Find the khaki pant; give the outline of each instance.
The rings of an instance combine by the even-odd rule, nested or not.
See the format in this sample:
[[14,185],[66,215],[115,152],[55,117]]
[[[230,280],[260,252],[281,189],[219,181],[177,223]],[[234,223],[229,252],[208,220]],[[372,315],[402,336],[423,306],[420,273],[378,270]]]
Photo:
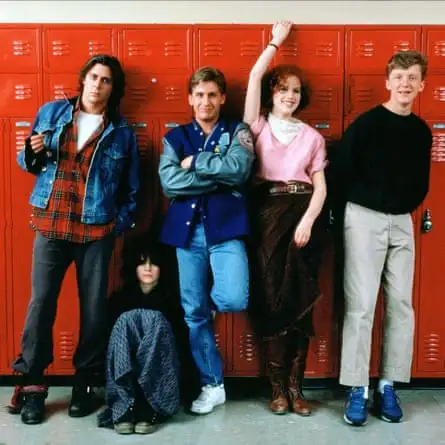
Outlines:
[[413,346],[414,322],[414,314],[412,306],[412,293],[414,269],[414,249],[413,226],[410,214],[397,215],[385,214],[348,202],[346,207],[344,230],[345,260],[344,282],[345,302],[345,310],[342,345],[340,383],[349,386],[363,386],[369,384],[369,367],[373,320],[379,288],[382,283],[385,297],[385,312],[383,346],[380,377],[395,381],[408,382],[410,378]]

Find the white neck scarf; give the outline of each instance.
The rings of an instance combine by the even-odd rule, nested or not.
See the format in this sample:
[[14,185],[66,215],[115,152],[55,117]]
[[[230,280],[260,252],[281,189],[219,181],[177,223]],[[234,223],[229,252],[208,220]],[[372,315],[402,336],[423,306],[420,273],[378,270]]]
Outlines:
[[278,118],[271,113],[269,113],[268,117],[268,121],[271,128],[272,133],[276,139],[280,141],[282,144],[287,145],[295,138],[300,131],[303,125],[303,122],[297,120],[296,122]]

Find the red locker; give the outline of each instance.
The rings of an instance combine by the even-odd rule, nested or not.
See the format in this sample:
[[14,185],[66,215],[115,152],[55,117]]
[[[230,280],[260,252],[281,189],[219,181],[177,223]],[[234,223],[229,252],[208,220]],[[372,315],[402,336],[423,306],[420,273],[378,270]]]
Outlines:
[[264,48],[266,35],[263,27],[257,26],[200,26],[195,27],[195,49],[196,59],[195,64],[196,68],[209,65],[221,69],[225,74],[231,72],[237,72],[251,69]]
[[44,64],[45,70],[51,72],[68,73],[66,72],[78,73],[83,64],[91,57],[95,55],[104,53],[113,55],[117,53],[115,32],[112,28],[98,27],[96,25],[83,27],[71,26],[48,26],[44,27],[43,37],[44,43]]
[[334,142],[340,140],[342,133],[342,126],[343,124],[341,120],[328,119],[318,118],[313,117],[306,120],[304,119],[305,122],[317,130],[325,138],[327,149]]
[[8,284],[11,288],[8,292],[8,330],[10,334],[8,351],[10,355],[9,360],[13,360],[20,351],[20,340],[27,307],[31,292],[31,254],[33,246],[34,233],[29,227],[29,218],[31,211],[28,200],[35,181],[34,176],[21,170],[16,161],[16,153],[23,148],[25,139],[29,134],[33,119],[24,119],[13,119],[9,120],[7,129],[9,142],[4,148],[6,194],[5,198],[6,214],[11,216],[7,234],[10,257],[8,263]]
[[385,75],[385,68],[390,57],[396,52],[410,50],[420,50],[420,44],[421,28],[413,26],[352,26],[346,28],[346,69],[347,73],[362,74],[380,74]]
[[[304,72],[308,72],[316,74],[341,74],[344,63],[344,49],[343,45],[344,37],[344,31],[343,27],[330,26],[316,27],[309,26],[309,27],[297,25],[293,27],[290,35],[277,52],[275,59],[275,64],[295,64],[301,67]],[[272,36],[269,32],[269,40]]]
[[427,74],[424,91],[420,93],[420,109],[422,117],[431,117],[433,120],[445,115],[445,84],[444,75],[442,74],[431,75]]
[[330,118],[339,118],[343,112],[343,75],[314,75],[310,74],[307,77],[307,82],[310,93],[310,99],[309,106],[301,112],[299,116],[303,120],[311,116]]
[[322,296],[315,306],[313,315],[315,334],[311,341],[305,375],[307,377],[316,377],[320,378],[335,377],[338,371],[338,314],[335,313],[333,283],[333,254],[332,247],[330,244],[325,252],[324,260],[320,269],[319,283]]
[[227,365],[229,369],[230,375],[239,376],[247,375],[252,376],[258,375],[263,372],[261,358],[260,344],[256,341],[256,337],[252,328],[247,312],[244,312],[231,315],[231,333],[230,337],[232,341],[231,353],[228,358]]
[[213,325],[215,336],[216,345],[219,351],[223,361],[223,369],[224,375],[228,375],[228,358],[230,349],[231,341],[231,337],[228,333],[228,328],[229,320],[232,314],[222,313],[217,313],[214,321]]
[[122,102],[122,111],[124,115],[129,113],[133,114],[162,113],[182,113],[187,112],[189,108],[188,101],[188,75],[181,73],[155,74],[143,73],[145,74],[129,75],[124,98]]
[[0,74],[0,117],[19,117],[25,115],[34,115],[38,109],[41,103],[41,88],[39,75],[35,74]]
[[70,97],[79,95],[79,78],[78,74],[67,74],[53,73],[49,73],[44,75],[44,90],[43,94],[45,102],[50,101],[58,100],[62,100]]
[[3,247],[0,251],[0,373],[5,374],[8,370],[8,348],[7,299],[8,270],[7,265],[8,261],[10,244],[7,235],[11,221],[10,220],[10,214],[7,214],[6,209],[5,195],[10,192],[7,188],[6,175],[6,170],[10,167],[5,165],[5,147],[9,147],[9,133],[7,129],[8,126],[4,119],[0,119],[0,145],[4,148],[0,152],[0,245]]
[[222,113],[233,118],[242,120],[244,112],[244,106],[248,83],[249,74],[249,70],[241,70],[238,72],[231,72],[225,73],[227,84],[227,90],[226,101],[222,109]]
[[121,60],[127,72],[139,73],[143,72],[158,73],[166,73],[170,72],[181,73],[187,73],[192,71],[192,31],[190,27],[174,26],[168,26],[156,27],[146,26],[133,29],[123,29],[121,34],[122,44],[122,49]]
[[[418,255],[420,265],[419,269],[419,289],[417,307],[417,346],[416,375],[423,377],[427,376],[436,377],[443,376],[445,372],[445,325],[443,321],[443,296],[445,290],[443,276],[443,255],[445,251],[445,239],[441,229],[445,223],[445,212],[443,204],[443,191],[445,187],[445,121],[435,120],[429,120],[428,122],[433,132],[433,142],[429,192],[421,208],[421,220],[420,251]],[[432,228],[431,232],[425,231],[429,218],[431,218]]]
[[428,59],[428,73],[434,73],[445,71],[445,27],[439,26],[423,26],[423,30],[422,49],[423,53],[427,55]]
[[135,229],[127,234],[131,237],[147,230],[153,217],[153,214],[159,201],[159,188],[156,169],[158,157],[156,142],[159,131],[159,120],[152,116],[142,116],[138,115],[137,117],[127,116],[126,117],[136,133],[140,154],[140,197]]
[[9,27],[7,26],[0,29],[0,42],[2,42],[0,53],[0,72],[17,73],[37,73],[41,67],[41,46],[40,27]]

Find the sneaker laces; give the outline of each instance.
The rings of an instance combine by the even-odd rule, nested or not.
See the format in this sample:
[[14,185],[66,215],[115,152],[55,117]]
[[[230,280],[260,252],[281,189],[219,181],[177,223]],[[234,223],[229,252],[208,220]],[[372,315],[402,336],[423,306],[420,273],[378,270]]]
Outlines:
[[384,387],[384,391],[382,397],[384,398],[384,402],[385,406],[391,409],[392,408],[398,407],[400,403],[400,401],[392,387],[388,385]]
[[362,410],[364,409],[366,404],[366,400],[364,397],[364,393],[362,389],[360,388],[354,388],[350,391],[349,400],[349,407],[353,409],[354,410]]
[[216,387],[209,384],[207,384],[201,388],[201,392],[197,399],[197,401],[203,402],[207,402],[209,398],[210,400],[211,394],[211,390]]

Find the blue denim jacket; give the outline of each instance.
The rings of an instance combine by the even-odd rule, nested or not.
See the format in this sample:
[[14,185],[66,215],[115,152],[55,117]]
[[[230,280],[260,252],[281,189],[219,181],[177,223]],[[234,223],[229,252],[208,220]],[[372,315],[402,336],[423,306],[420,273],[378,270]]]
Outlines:
[[[97,143],[90,165],[86,182],[86,191],[84,199],[81,221],[86,224],[106,224],[115,218],[115,233],[119,234],[135,226],[136,198],[139,187],[139,153],[135,133],[119,115],[112,117]],[[60,100],[47,103],[40,108],[32,128],[32,133],[43,133],[45,141],[45,151],[36,155],[25,150],[19,151],[17,161],[21,168],[37,175],[36,182],[30,198],[30,204],[39,208],[47,207],[56,175],[58,166],[60,138],[65,126],[71,123],[73,119],[73,113],[77,98],[67,100]]]

